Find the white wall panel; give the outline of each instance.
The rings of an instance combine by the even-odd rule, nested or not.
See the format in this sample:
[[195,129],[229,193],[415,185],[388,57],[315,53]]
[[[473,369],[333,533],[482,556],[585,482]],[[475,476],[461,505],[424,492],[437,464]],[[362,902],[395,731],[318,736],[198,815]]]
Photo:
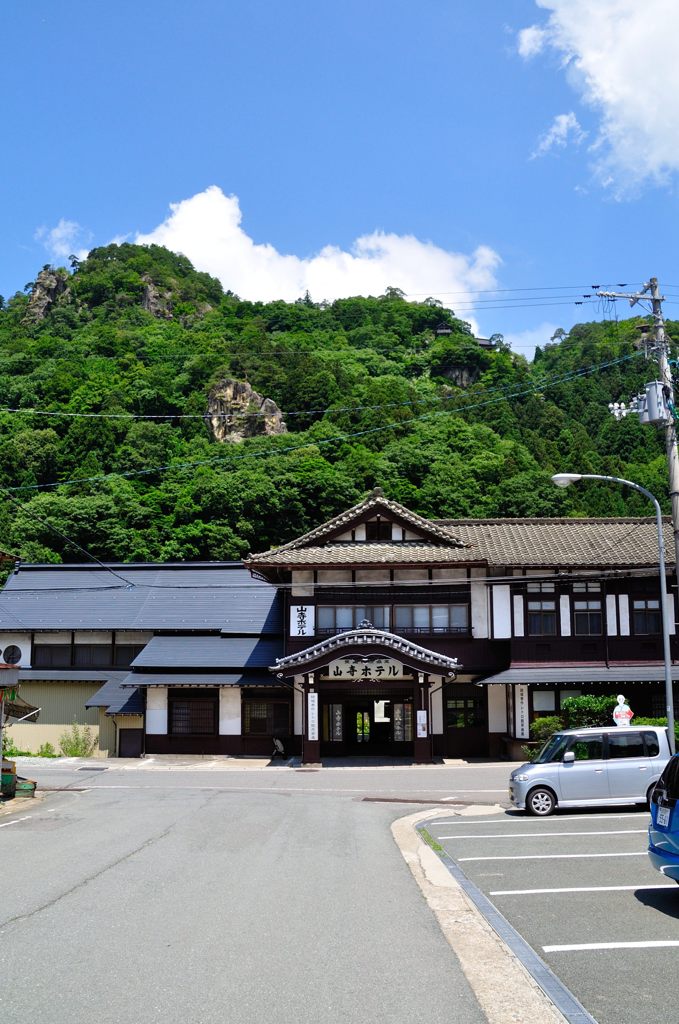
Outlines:
[[219,735],[241,735],[241,687],[221,687],[219,693]]
[[560,600],[560,613],[561,635],[567,637],[571,635],[570,599],[568,595],[561,595]]
[[666,600],[667,618],[670,635],[674,635],[676,631],[675,611],[674,598],[672,594],[666,594]]
[[507,713],[506,690],[505,686],[500,684],[495,684],[487,686],[488,694],[488,729],[489,733],[507,733]]
[[511,638],[511,614],[510,587],[507,585],[495,585],[492,589],[493,629],[493,638]]
[[522,595],[514,595],[513,601],[514,623],[514,636],[519,637],[523,637],[525,634],[524,617],[524,600]]
[[168,694],[167,687],[149,687],[147,691],[146,726],[146,730],[147,734],[158,735],[166,735],[168,731]]
[[619,620],[620,636],[630,636],[630,630],[629,603],[629,597],[625,593],[618,596],[619,614]]
[[617,607],[616,596],[608,594],[606,598],[606,611],[607,633],[608,636],[617,636],[618,631],[617,612]]
[[476,582],[472,582],[470,587],[471,595],[471,615],[473,635],[476,639],[488,637],[488,601],[485,584]]

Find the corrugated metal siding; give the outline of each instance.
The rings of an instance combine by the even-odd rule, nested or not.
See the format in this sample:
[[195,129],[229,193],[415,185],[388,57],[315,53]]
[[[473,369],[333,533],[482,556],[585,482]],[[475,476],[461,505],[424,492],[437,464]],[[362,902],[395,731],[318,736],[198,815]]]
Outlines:
[[[38,724],[20,723],[11,726],[11,738],[19,749],[36,753],[42,744],[50,742],[58,754],[60,737],[75,721],[80,725],[90,725],[94,739],[99,739],[99,708],[85,709],[85,702],[97,689],[99,684],[95,682],[65,682],[29,681],[21,684],[20,694],[23,699],[41,709]],[[93,754],[98,755],[99,749],[98,742]]]
[[39,725],[59,724],[67,727],[74,722],[99,726],[99,712],[98,708],[86,709],[85,702],[99,690],[99,684],[82,682],[51,682],[29,681],[21,684],[20,696],[29,703],[40,708]]
[[98,717],[99,729],[99,751],[102,755],[111,757],[116,756],[116,728],[114,722],[110,717],[106,717],[105,709],[100,708]]

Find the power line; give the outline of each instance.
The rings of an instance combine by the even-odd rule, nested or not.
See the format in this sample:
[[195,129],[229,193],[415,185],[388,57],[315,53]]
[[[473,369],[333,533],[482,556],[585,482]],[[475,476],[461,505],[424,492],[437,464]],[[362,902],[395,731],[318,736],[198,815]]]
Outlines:
[[[427,587],[451,590],[464,589],[472,583],[488,585],[510,582],[519,586],[541,581],[554,582],[563,582],[636,577],[644,577],[656,571],[654,564],[621,569],[615,567],[564,571],[556,570],[531,571],[530,575],[518,576],[509,574],[448,580],[393,580],[371,583],[351,581],[313,584],[315,589],[330,591],[372,589],[414,589]],[[0,591],[0,600],[27,594],[56,593],[84,593],[138,590],[202,591],[224,590],[232,592],[242,590],[261,590],[267,586],[280,590],[289,590],[298,585],[291,582],[261,583],[254,580],[235,584],[156,584],[130,581],[129,585],[62,587],[19,587]],[[623,537],[616,539],[615,544],[627,539],[637,530],[654,524],[650,518],[645,522],[635,523]],[[135,563],[128,563],[129,571],[135,572]],[[583,523],[582,519],[572,518],[573,523]],[[611,523],[617,522],[616,517],[611,517]],[[360,607],[361,601],[357,599],[355,603]],[[55,564],[55,571],[61,567]],[[190,567],[192,563],[182,563]]]
[[0,485],[0,490],[11,503],[21,510],[27,513],[29,517],[39,522],[53,532],[70,545],[84,554],[87,558],[92,560],[107,572],[119,579],[129,587],[134,585],[112,569],[90,552],[60,530],[47,520],[30,510],[10,493],[10,490]]
[[495,398],[481,402],[463,405],[450,409],[431,411],[411,418],[357,431],[340,434],[332,438],[321,439],[281,448],[250,451],[241,455],[223,455],[204,460],[193,460],[134,470],[108,473],[89,477],[72,478],[45,484],[33,484],[1,489],[10,492],[48,489],[75,484],[82,485],[115,477],[120,478],[149,475],[168,471],[202,467],[219,463],[232,463],[251,458],[270,458],[295,451],[338,443],[351,438],[370,435],[381,431],[403,427],[433,416],[463,413],[508,399],[526,396],[591,373],[640,357],[640,352],[636,352],[588,368],[571,371],[552,380],[537,382],[529,387],[513,392],[509,390]]
[[[271,413],[260,411],[251,412],[241,411],[226,413],[196,413],[192,414],[178,413],[150,414],[93,412],[79,412],[16,407],[0,407],[0,413],[17,414],[26,414],[58,418],[144,421],[149,420],[202,420],[262,417],[270,417]],[[339,413],[370,411],[389,408],[403,408],[429,403],[447,402],[460,397],[459,393],[451,393],[447,395],[422,395],[406,402],[380,403],[367,405],[327,406],[281,413],[283,418],[310,416],[321,413],[331,415]],[[499,388],[488,389],[486,393],[493,393],[502,390],[509,390],[516,385],[505,385]]]

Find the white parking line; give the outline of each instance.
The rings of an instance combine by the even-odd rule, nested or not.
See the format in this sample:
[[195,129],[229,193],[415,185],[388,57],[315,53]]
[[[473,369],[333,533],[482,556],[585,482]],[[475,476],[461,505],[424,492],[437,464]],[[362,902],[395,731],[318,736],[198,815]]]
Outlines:
[[654,885],[631,885],[609,886],[571,887],[555,888],[500,890],[490,891],[489,895],[493,896],[522,895],[551,894],[572,893],[601,892],[636,891],[644,891],[660,889],[670,889],[676,891],[675,885],[665,884],[658,884]]
[[[611,820],[632,817],[639,819],[640,812],[630,812],[621,814],[579,815],[560,815],[555,819],[559,822],[568,821],[586,821],[602,819]],[[521,814],[513,817],[505,817],[499,815],[492,819],[475,819],[473,824],[509,824],[526,825],[527,819],[525,815]],[[439,826],[459,825],[469,825],[470,821],[467,816],[461,817],[450,820],[434,820],[429,824]]]
[[593,831],[579,831],[541,832],[490,834],[468,835],[438,836],[438,840],[469,839],[511,839],[527,837],[533,838],[573,836],[592,836],[609,835],[632,834],[646,834],[648,830],[644,828],[642,829],[632,829]]
[[25,820],[27,820],[33,816],[29,815],[14,820],[6,823],[0,824],[0,828],[7,827]]
[[566,945],[542,946],[544,952],[561,952],[607,950],[612,949],[638,949],[679,947],[679,940],[645,940],[647,941],[629,942],[593,943]]
[[647,850],[637,852],[603,853],[550,854],[546,855],[516,855],[482,856],[457,858],[460,863],[474,861],[498,861],[552,859],[588,859],[599,858],[642,857],[647,857]]

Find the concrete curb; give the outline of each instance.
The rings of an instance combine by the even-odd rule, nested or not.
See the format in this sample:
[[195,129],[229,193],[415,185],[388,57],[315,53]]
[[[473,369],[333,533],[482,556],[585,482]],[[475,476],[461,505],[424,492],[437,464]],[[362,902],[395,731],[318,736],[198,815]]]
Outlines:
[[[392,835],[426,900],[435,915],[445,937],[459,961],[466,978],[489,1024],[566,1024],[566,1019],[559,1011],[465,893],[438,856],[419,836],[415,826],[431,818],[440,817],[441,811],[428,810],[397,819],[391,826]],[[457,814],[470,817],[488,813],[489,807],[472,807]]]

